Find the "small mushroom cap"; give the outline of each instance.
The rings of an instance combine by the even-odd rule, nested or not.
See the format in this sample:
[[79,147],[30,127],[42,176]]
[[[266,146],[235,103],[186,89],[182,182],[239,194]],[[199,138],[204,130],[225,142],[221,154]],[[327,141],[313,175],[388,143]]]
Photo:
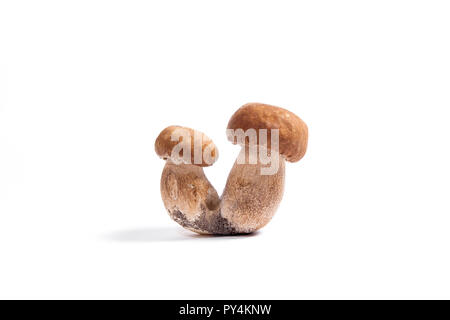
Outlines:
[[186,164],[190,164],[202,167],[206,167],[211,165],[218,159],[218,150],[212,140],[202,132],[185,127],[179,126],[169,126],[160,133],[155,142],[155,150],[158,156],[166,160],[170,160],[176,164],[182,163]]
[[[306,152],[308,137],[308,129],[306,124],[295,114],[285,109],[270,105],[259,103],[249,103],[244,105],[235,112],[228,123],[228,129],[236,130],[241,129],[245,132],[250,129],[255,129],[258,134],[260,129],[267,129],[267,143],[260,141],[259,133],[257,136],[257,145],[266,145],[270,150],[271,146],[271,129],[279,129],[279,152],[287,161],[296,162],[300,160]],[[229,140],[234,144],[240,143],[235,136],[228,136]],[[245,139],[245,145],[249,140]]]

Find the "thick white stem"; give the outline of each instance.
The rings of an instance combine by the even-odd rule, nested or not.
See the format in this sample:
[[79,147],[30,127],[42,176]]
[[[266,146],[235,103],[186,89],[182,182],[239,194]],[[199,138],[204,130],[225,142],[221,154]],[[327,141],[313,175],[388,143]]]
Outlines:
[[255,164],[246,163],[242,164],[238,157],[230,173],[221,200],[216,191],[206,177],[201,167],[184,164],[176,165],[167,160],[161,179],[161,193],[166,208],[173,219],[184,227],[198,233],[211,234],[233,234],[254,232],[267,224],[273,216],[282,198],[284,188],[285,162],[277,153],[277,170],[271,175],[261,173],[273,164],[262,164],[259,158]]

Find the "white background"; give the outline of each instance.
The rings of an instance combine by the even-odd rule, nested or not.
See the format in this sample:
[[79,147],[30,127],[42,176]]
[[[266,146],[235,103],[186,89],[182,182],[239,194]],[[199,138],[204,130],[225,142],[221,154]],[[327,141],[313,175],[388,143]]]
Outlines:
[[[225,298],[450,298],[450,147],[450,3],[446,1],[191,1],[2,1],[0,5],[0,298]],[[206,132],[220,149],[220,160],[205,172],[220,193],[239,148],[226,141],[225,128],[233,112],[244,103],[257,101],[285,107],[303,118],[310,128],[309,150],[301,162],[288,165],[284,199],[272,222],[253,237],[201,237],[184,230],[168,217],[160,197],[159,180],[164,163],[154,154],[153,141],[163,128],[176,123]]]

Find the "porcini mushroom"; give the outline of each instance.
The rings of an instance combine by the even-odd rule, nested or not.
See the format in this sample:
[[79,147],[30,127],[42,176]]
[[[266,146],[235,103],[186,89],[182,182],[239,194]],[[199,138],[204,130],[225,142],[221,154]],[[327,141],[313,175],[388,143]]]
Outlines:
[[[167,161],[161,177],[161,193],[164,204],[171,218],[184,227],[198,233],[228,233],[227,226],[223,223],[217,220],[220,201],[217,193],[204,174],[203,167],[211,165],[217,160],[218,151],[211,139],[204,134],[189,128],[177,126],[170,126],[163,130],[155,141],[155,150],[158,155]],[[204,152],[209,149],[212,160],[208,163],[203,156]],[[197,157],[200,151],[201,157]]]
[[242,146],[241,152],[230,173],[223,193],[220,200],[216,191],[204,174],[203,167],[211,165],[217,160],[218,152],[213,142],[204,134],[189,128],[174,126],[164,129],[157,138],[155,144],[156,153],[167,161],[161,177],[161,191],[163,202],[171,217],[182,226],[195,232],[205,234],[245,234],[253,232],[265,226],[273,216],[282,198],[285,178],[285,160],[296,163],[304,156],[307,147],[308,131],[306,124],[297,116],[286,109],[259,103],[249,103],[237,110],[228,123],[227,136],[231,142]]

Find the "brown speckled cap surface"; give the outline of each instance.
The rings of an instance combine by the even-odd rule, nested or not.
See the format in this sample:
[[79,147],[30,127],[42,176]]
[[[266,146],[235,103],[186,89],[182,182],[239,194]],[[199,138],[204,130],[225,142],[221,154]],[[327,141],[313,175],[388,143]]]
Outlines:
[[[187,164],[193,164],[202,167],[206,167],[211,165],[218,159],[218,150],[211,139],[203,133],[192,129],[180,126],[169,126],[160,133],[155,142],[155,151],[159,157],[165,160],[180,161]],[[184,147],[191,150],[190,162],[188,163],[182,158],[184,152],[180,151],[180,156],[176,155],[174,159],[172,153],[175,146],[180,143],[185,146]],[[201,147],[202,156],[200,163],[196,163],[194,158],[195,154],[194,139],[198,139],[195,143]],[[212,163],[207,163],[203,155],[204,151],[206,154],[207,148],[210,152],[212,159]],[[187,141],[183,141],[183,136],[188,136],[191,140],[189,145]],[[176,136],[180,136],[179,139],[173,140],[171,139]]]
[[[279,129],[279,152],[287,161],[296,162],[300,160],[304,155],[307,149],[308,133],[307,125],[295,114],[285,109],[270,105],[259,103],[248,103],[241,107],[234,113],[229,122],[227,128],[235,130],[240,129],[246,131],[249,129],[268,129],[267,136],[267,145],[270,149],[271,134],[270,129]],[[237,144],[236,138],[232,143]]]

